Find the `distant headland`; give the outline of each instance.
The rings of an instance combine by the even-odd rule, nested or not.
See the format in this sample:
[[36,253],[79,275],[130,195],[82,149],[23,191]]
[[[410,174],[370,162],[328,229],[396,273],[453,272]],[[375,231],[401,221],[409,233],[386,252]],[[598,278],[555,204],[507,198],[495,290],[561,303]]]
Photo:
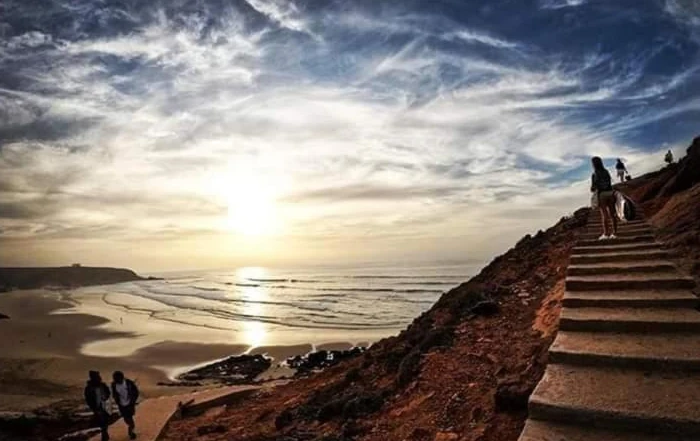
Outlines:
[[86,267],[79,264],[63,267],[30,267],[0,268],[0,292],[16,289],[34,289],[50,287],[72,288],[86,286],[119,283],[149,279],[140,276],[130,269],[103,267]]

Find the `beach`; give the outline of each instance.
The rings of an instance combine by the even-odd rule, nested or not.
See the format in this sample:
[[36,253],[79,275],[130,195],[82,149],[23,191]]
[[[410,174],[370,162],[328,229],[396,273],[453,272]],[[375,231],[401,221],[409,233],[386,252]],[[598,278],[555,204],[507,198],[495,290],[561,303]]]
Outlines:
[[[212,385],[208,383],[196,387],[175,385],[177,376],[189,370],[233,355],[262,354],[272,359],[272,368],[259,379],[280,378],[294,373],[280,364],[290,357],[324,349],[344,350],[354,346],[367,346],[384,337],[396,334],[441,294],[442,288],[453,285],[459,275],[434,275],[443,271],[432,269],[416,274],[366,270],[332,276],[328,274],[269,274],[263,278],[259,269],[226,273],[176,274],[162,280],[152,280],[70,289],[19,290],[0,294],[0,311],[11,318],[0,321],[0,411],[28,411],[65,400],[80,402],[88,370],[99,370],[107,380],[114,370],[121,370],[138,382],[145,398],[179,393]],[[379,298],[386,299],[383,305],[376,304]]]
[[63,400],[81,400],[82,389],[88,370],[100,370],[105,378],[109,378],[113,370],[122,370],[139,382],[145,397],[183,392],[182,388],[157,386],[158,382],[169,381],[166,372],[152,366],[157,365],[176,367],[198,364],[244,351],[245,347],[238,345],[162,342],[138,351],[128,357],[101,357],[85,355],[80,350],[83,345],[103,339],[126,338],[131,334],[124,332],[120,333],[99,329],[108,319],[84,314],[51,314],[62,308],[70,308],[71,304],[61,299],[60,293],[43,290],[9,292],[0,295],[0,310],[11,318],[0,321],[0,355],[0,411],[27,411]]

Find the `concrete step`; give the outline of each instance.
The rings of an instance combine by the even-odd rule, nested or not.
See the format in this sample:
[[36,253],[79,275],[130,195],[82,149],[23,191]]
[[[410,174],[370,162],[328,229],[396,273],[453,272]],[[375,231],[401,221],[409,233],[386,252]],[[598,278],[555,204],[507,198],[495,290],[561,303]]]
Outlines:
[[[618,224],[618,232],[627,232],[643,230],[652,230],[651,226],[645,224],[635,225]],[[591,233],[596,233],[600,234],[603,230],[602,225],[600,226],[588,226],[586,232]],[[608,226],[612,228],[612,224]]]
[[562,364],[592,366],[609,366],[651,371],[672,370],[700,371],[700,334],[635,334],[562,331],[558,333],[556,338],[549,350],[550,362]]
[[672,289],[692,289],[696,286],[693,278],[680,275],[674,272],[660,273],[626,274],[587,275],[581,276],[570,276],[566,278],[566,291],[618,290]]
[[661,249],[661,244],[657,242],[625,243],[627,244],[609,244],[604,241],[600,241],[597,245],[577,246],[572,250],[572,254],[599,254],[629,251],[652,250]]
[[604,241],[599,241],[598,238],[601,234],[597,234],[594,238],[590,239],[581,239],[577,241],[577,246],[595,246],[603,244],[624,244],[631,243],[654,242],[655,240],[654,236],[651,234],[631,236],[626,236],[618,237],[615,239],[608,239]]
[[[643,228],[625,229],[619,230],[616,236],[621,237],[629,237],[649,234],[653,234],[653,230],[644,226]],[[590,230],[582,234],[581,238],[585,240],[597,239],[602,233],[602,229],[600,230]]]
[[602,263],[643,261],[669,259],[670,253],[666,250],[647,250],[643,251],[629,251],[612,253],[596,254],[572,254],[570,258],[570,264],[591,264]]
[[700,304],[700,299],[689,290],[646,290],[625,290],[567,291],[563,299],[563,306],[567,308],[583,308],[587,307],[602,308],[697,308]]
[[567,276],[599,275],[614,274],[665,273],[669,272],[674,273],[677,271],[675,266],[672,262],[665,260],[648,260],[650,261],[630,262],[614,262],[595,264],[587,264],[569,265],[567,272]]
[[540,421],[529,419],[526,423],[523,431],[518,441],[690,441],[689,438],[667,432],[658,434],[651,434],[642,432],[616,431],[595,428],[588,424],[584,425],[571,425],[547,421]]
[[608,428],[667,433],[690,436],[700,440],[700,375],[666,372],[659,374],[632,370],[575,366],[552,364],[547,367],[544,377],[531,396],[529,408],[531,419],[554,421]]
[[648,333],[669,333],[700,332],[700,312],[694,309],[684,308],[606,308],[586,307],[584,308],[563,308],[560,317],[560,330],[565,331],[629,332]]
[[[651,227],[647,222],[642,221],[624,222],[618,221],[618,228],[630,228]],[[595,222],[591,223],[589,222],[586,226],[590,229],[602,229],[602,222]],[[607,224],[610,225],[612,224]]]

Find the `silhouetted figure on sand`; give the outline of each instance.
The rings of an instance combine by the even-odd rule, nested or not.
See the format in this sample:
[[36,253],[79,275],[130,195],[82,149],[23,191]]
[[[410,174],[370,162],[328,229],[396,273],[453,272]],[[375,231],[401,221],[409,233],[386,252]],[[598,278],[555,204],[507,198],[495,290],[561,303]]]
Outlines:
[[95,422],[99,427],[101,431],[101,437],[102,441],[108,441],[109,437],[108,430],[109,420],[108,401],[110,397],[110,391],[107,385],[103,382],[99,372],[95,371],[89,371],[89,379],[84,390],[84,395],[86,403],[94,414]]
[[616,164],[615,169],[616,167],[617,177],[619,178],[620,182],[624,182],[627,171],[626,167],[620,158],[618,158]]
[[136,438],[134,416],[136,403],[139,396],[139,391],[135,383],[131,380],[125,378],[123,372],[119,371],[113,372],[112,393],[121,415],[128,427],[129,436],[132,440]]
[[665,162],[670,165],[672,162],[673,164],[673,155],[671,151],[672,150],[668,150],[665,156]]
[[[592,177],[591,190],[597,199],[597,205],[601,213],[603,228],[603,233],[598,240],[612,239],[616,238],[617,228],[617,219],[615,213],[615,200],[611,176],[604,166],[601,157],[592,157],[592,163],[594,171]],[[611,232],[607,222],[612,222],[612,230]]]

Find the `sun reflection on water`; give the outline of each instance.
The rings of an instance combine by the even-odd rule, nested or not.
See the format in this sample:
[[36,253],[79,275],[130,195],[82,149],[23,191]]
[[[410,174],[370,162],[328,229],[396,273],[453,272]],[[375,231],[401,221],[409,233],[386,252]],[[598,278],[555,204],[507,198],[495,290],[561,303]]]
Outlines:
[[[242,312],[249,317],[259,317],[265,315],[265,306],[264,301],[268,300],[268,291],[262,286],[245,286],[240,287],[241,293],[241,298],[246,301],[244,308]],[[255,347],[263,346],[267,343],[268,331],[266,323],[249,318],[243,324],[243,343]],[[267,277],[267,272],[264,268],[258,267],[247,267],[236,270],[236,277],[244,284],[254,284],[257,279],[259,281]]]

